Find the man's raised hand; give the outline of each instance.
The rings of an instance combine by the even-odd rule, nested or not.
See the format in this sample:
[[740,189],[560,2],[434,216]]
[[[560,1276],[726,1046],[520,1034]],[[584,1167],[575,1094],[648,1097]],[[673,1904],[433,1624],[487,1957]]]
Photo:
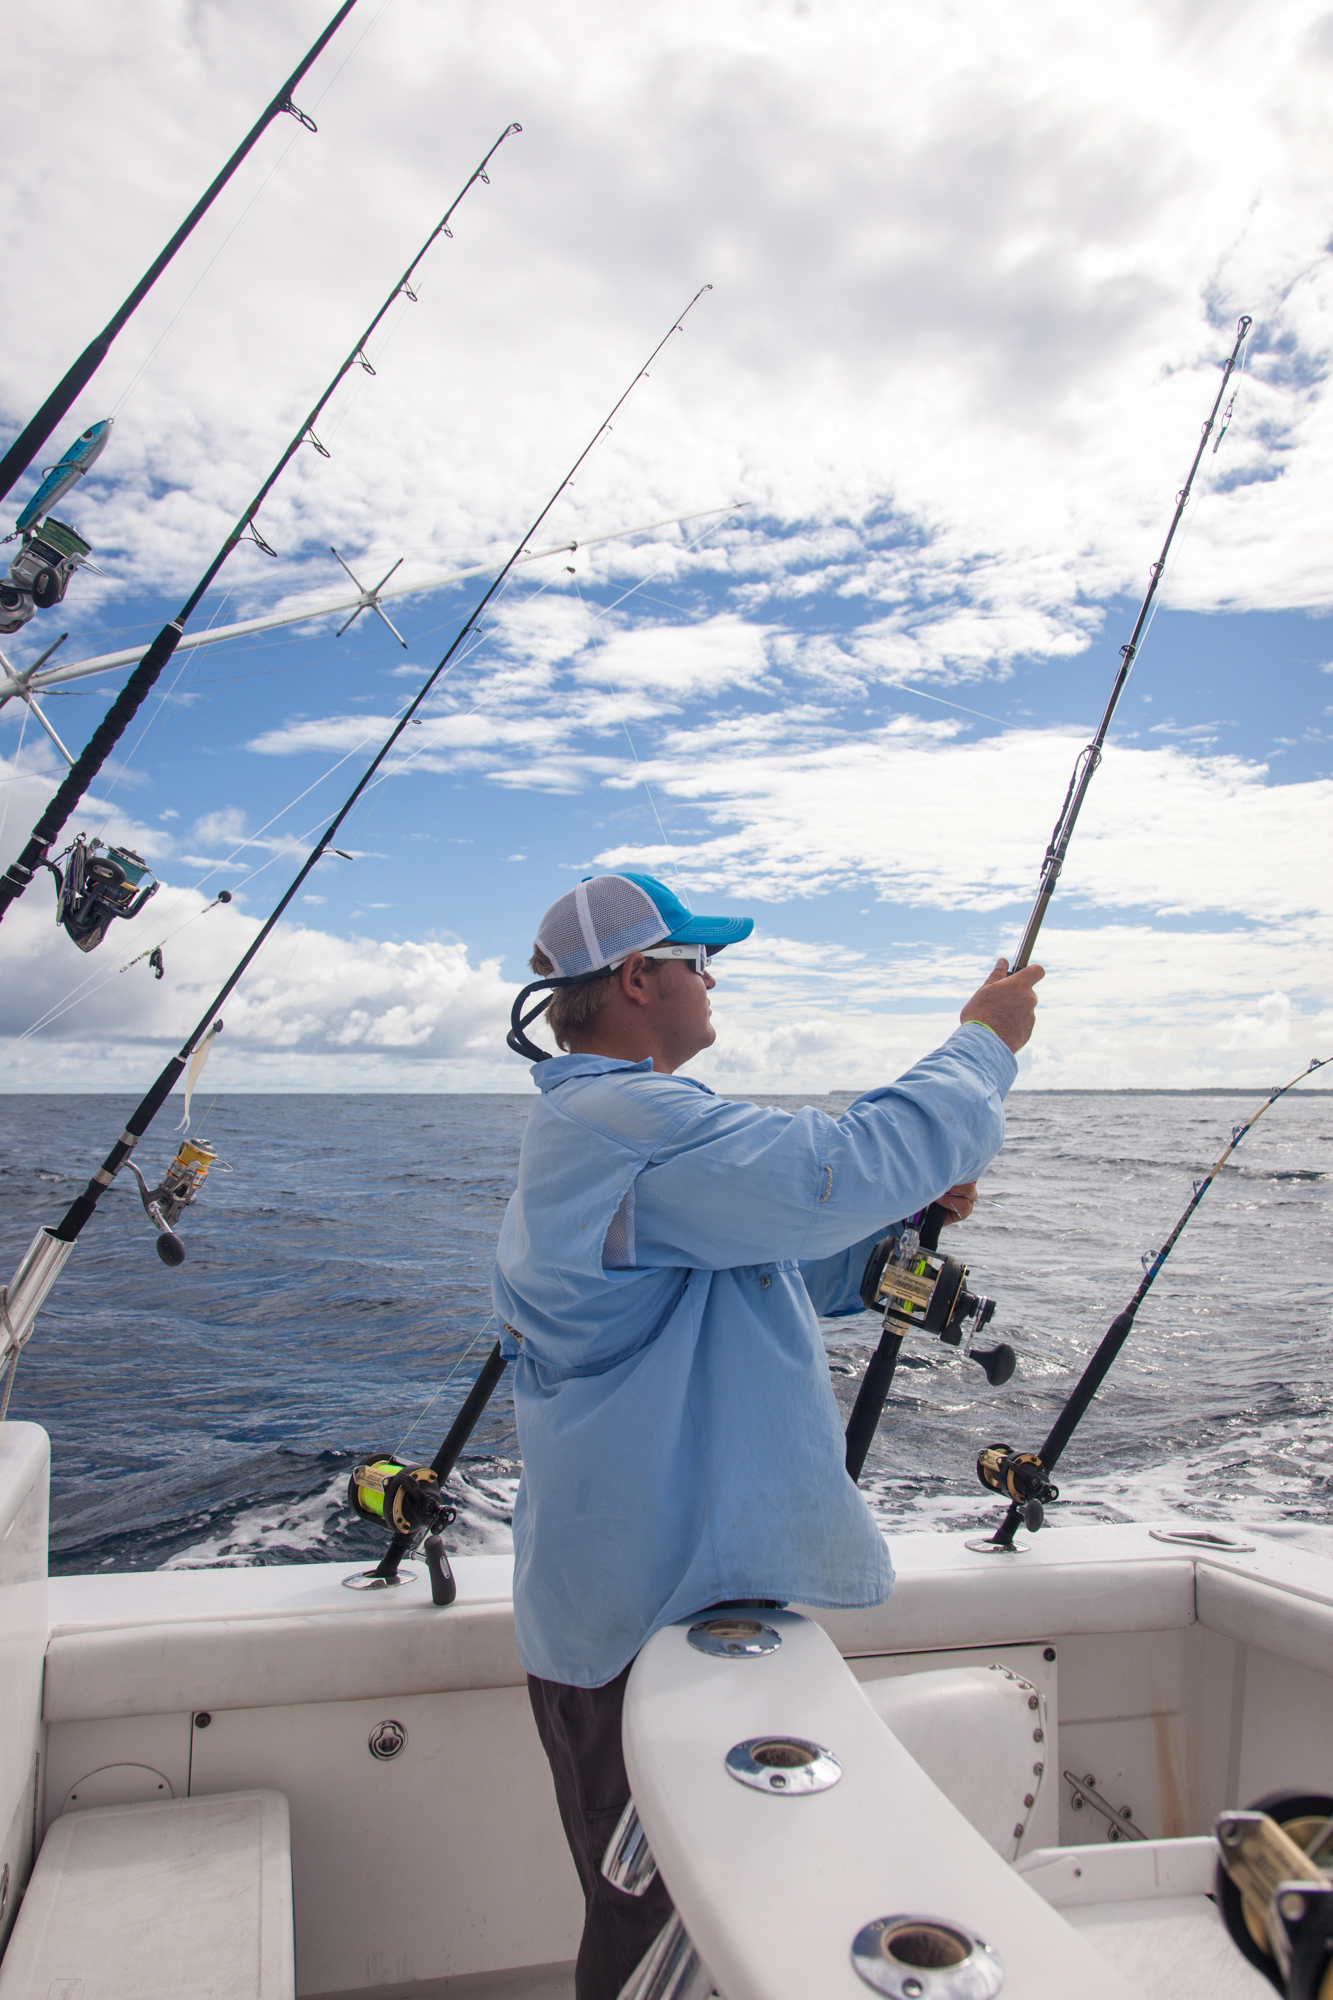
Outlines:
[[1032,1034],[1037,1000],[1034,987],[1045,975],[1043,966],[1032,964],[1011,976],[1006,958],[1001,957],[984,983],[959,1012],[962,1023],[978,1022],[991,1029],[1016,1053],[1025,1046]]

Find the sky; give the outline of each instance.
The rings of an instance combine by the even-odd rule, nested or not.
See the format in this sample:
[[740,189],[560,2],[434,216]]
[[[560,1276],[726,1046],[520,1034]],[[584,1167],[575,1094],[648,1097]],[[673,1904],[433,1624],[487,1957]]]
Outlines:
[[[1333,1048],[1333,560],[1333,258],[1333,12],[1294,0],[1160,0],[1099,11],[1065,0],[910,6],[903,0],[570,0],[363,0],[296,93],[319,133],[280,117],[119,340],[41,459],[49,465],[88,422],[114,417],[110,446],[58,511],[90,540],[98,567],[0,649],[19,668],[60,636],[67,662],[146,643],[178,606],[334,371],[498,134],[519,123],[375,335],[330,406],[258,519],[275,552],[238,548],[190,629],[325,597],[353,571],[423,586],[386,606],[406,646],[374,618],[318,620],[177,656],[70,825],[143,853],[163,885],[142,914],[86,957],[56,928],[48,876],[8,913],[0,937],[0,1090],[140,1090],[189,1031],[390,727],[453,641],[487,582],[425,583],[530,545],[581,544],[517,570],[349,822],[228,1005],[209,1080],[230,1090],[525,1090],[503,1034],[542,910],[583,875],[623,865],[656,872],[698,909],[755,916],[754,938],[718,962],[718,1042],[693,1071],[725,1091],[858,1090],[899,1072],[946,1036],[968,994],[1021,933],[1072,764],[1097,722],[1244,312],[1254,321],[1224,439],[1203,466],[1039,945],[1047,976],[1019,1088],[1268,1086]],[[69,0],[59,35],[13,43],[1,146],[0,445],[9,440],[120,300],[332,11],[329,0]],[[0,707],[0,859],[16,853],[59,777],[59,757],[20,702]],[[52,690],[45,712],[72,749],[87,740],[128,670]],[[709,285],[607,430],[606,415],[702,286]]]

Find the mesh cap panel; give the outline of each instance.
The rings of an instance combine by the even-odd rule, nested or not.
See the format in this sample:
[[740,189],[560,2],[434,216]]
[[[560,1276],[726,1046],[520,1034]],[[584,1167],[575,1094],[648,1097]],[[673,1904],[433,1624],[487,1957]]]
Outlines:
[[622,876],[604,875],[582,883],[551,906],[541,921],[536,942],[553,964],[559,976],[570,977],[595,971],[639,950],[644,950],[668,936],[669,927],[647,891]]

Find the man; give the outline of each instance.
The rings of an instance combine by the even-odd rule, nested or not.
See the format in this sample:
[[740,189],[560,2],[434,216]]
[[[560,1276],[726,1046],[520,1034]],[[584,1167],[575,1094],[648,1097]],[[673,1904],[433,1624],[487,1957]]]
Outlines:
[[541,1098],[531,1114],[499,1243],[493,1293],[511,1357],[523,1474],[514,1516],[516,1628],[532,1702],[588,1908],[576,1975],[577,2000],[612,2000],[672,1911],[661,1879],[638,1901],[606,1884],[599,1863],[629,1793],[619,1738],[624,1684],[635,1655],[655,1629],[721,1603],[795,1601],[823,1608],[881,1603],[894,1580],[888,1549],[844,1466],[844,1441],[815,1314],[851,1310],[873,1242],[943,1194],[960,1220],[1003,1136],[1003,1102],[1032,1029],[1038,966],[1008,977],[1004,960],[962,1010],[960,1029],[897,1082],[869,1091],[836,1120],[810,1107],[795,1114],[722,1100],[678,1069],[712,1042],[709,956],[750,934],[752,919],[696,917],[655,878],[630,872],[587,879],[543,917],[531,964],[552,992],[546,1016],[564,1055],[533,1067]]

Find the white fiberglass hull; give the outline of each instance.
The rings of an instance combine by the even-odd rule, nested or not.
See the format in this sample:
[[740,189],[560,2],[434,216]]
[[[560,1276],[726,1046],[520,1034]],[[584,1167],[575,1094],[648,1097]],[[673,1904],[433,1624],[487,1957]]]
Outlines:
[[[289,1806],[298,1992],[305,1994],[569,1995],[582,1909],[515,1647],[507,1560],[459,1559],[457,1602],[436,1611],[424,1582],[370,1595],[341,1588],[348,1564],[45,1578],[47,1440],[34,1425],[0,1426],[0,1827],[15,1892],[47,1830],[67,1813],[143,1800],[276,1791]],[[1083,1844],[1105,1849],[1108,1825],[1061,1774],[1088,1780],[1151,1841],[1170,1840],[1182,1895],[1198,1915],[1201,1837],[1221,1810],[1277,1789],[1333,1792],[1333,1563],[1281,1544],[1231,1551],[1166,1542],[1141,1526],[1046,1530],[1021,1557],[984,1557],[952,1534],[895,1537],[898,1586],[887,1605],[815,1618],[860,1682],[963,1665],[1003,1665],[1039,1689],[1049,1755],[1007,1879],[1037,1881],[1053,1916],[1107,1956],[1120,1930],[1170,1917],[1171,1867],[1154,1861],[1154,1896],[1123,1897],[1119,1918],[1048,1849]],[[763,1847],[731,1844],[708,1893],[738,1911],[763,1907]],[[889,1841],[860,1897],[869,1921],[901,1903]],[[966,1902],[967,1857],[940,1833],[926,1872]],[[1217,1979],[1171,1961],[1170,1993],[1216,1995]],[[654,1736],[652,1695],[645,1679],[630,1767]],[[1128,1950],[1116,1992],[1161,1992]],[[818,1689],[809,1715],[785,1712],[764,1724],[818,1737]],[[849,1935],[821,1991],[847,1991]],[[1004,1991],[1039,1991],[1016,1963]],[[1234,1992],[1257,1990],[1238,1956]],[[884,1827],[902,1818],[885,1796]]]

